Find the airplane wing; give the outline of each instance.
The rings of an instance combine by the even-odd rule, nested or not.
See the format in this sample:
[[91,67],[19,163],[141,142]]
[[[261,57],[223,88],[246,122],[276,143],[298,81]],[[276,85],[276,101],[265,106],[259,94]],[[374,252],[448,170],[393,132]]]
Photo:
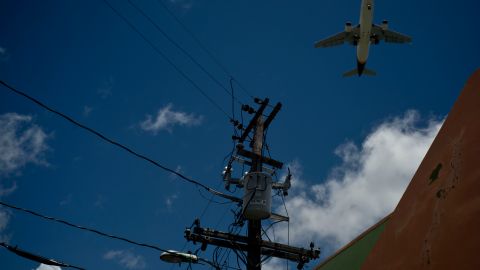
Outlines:
[[359,28],[358,26],[356,27],[351,29],[351,31],[345,31],[334,35],[322,40],[316,42],[315,44],[315,48],[321,48],[335,46],[340,45],[344,43],[355,44],[358,39]]
[[412,40],[412,38],[406,35],[390,30],[386,30],[382,29],[382,27],[378,25],[373,25],[372,28],[372,35],[376,36],[379,40],[383,40],[388,43],[410,43]]

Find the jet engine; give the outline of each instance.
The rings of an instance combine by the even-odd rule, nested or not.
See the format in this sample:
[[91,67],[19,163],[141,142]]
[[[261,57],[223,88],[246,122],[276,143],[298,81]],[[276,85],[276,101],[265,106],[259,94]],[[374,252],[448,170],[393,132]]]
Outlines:
[[388,21],[387,20],[383,20],[381,26],[382,30],[384,30],[384,31],[388,29]]
[[345,32],[351,32],[352,30],[352,23],[350,22],[346,22],[345,25]]

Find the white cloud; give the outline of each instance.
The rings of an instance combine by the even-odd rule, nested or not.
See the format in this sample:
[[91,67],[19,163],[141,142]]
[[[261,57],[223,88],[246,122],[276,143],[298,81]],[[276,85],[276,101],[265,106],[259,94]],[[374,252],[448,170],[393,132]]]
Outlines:
[[[20,169],[29,163],[48,166],[48,162],[45,160],[44,155],[48,148],[46,141],[48,137],[40,127],[31,123],[32,119],[30,116],[13,113],[0,114],[0,198],[6,196],[15,191],[17,187],[16,182],[7,184],[8,179],[3,178],[13,173],[19,173]],[[4,241],[8,240],[9,236],[3,234],[10,220],[10,213],[0,207],[0,241]]]
[[[9,211],[4,209],[5,208],[0,207],[0,242],[9,242],[10,235],[4,233],[7,227],[10,220],[11,215]],[[1,200],[2,196],[0,193],[0,198]],[[0,187],[1,189],[1,185]]]
[[58,266],[52,266],[44,264],[40,264],[35,270],[61,270],[62,268]]
[[108,201],[106,197],[101,194],[98,194],[96,199],[94,203],[94,205],[96,208],[103,209],[105,208],[105,205],[107,202]]
[[[342,160],[341,165],[333,169],[329,177],[320,184],[308,186],[301,179],[301,169],[298,163],[292,166],[294,176],[291,193],[286,199],[287,208],[291,219],[290,226],[290,241],[298,245],[307,246],[312,240],[322,245],[327,254],[347,243],[364,230],[392,211],[398,202],[441,126],[442,122],[433,120],[429,121],[424,127],[420,127],[419,114],[414,111],[407,111],[404,116],[391,119],[379,125],[368,135],[359,147],[351,141],[339,146],[335,152]],[[287,241],[287,226],[281,225],[276,230],[277,239]],[[281,212],[284,205],[275,210]]]
[[170,0],[171,3],[179,7],[185,11],[189,11],[193,6],[194,3],[193,0]]
[[[266,263],[262,265],[262,269],[265,270],[270,270],[287,269],[286,262],[285,260],[282,260],[278,258],[271,258],[271,259],[265,262]],[[293,262],[289,262],[289,269],[296,269],[296,265],[292,266]],[[317,262],[314,261],[309,263],[313,265]],[[312,268],[313,270],[313,267],[306,267],[303,269],[308,269]]]
[[72,198],[73,198],[72,194],[68,194],[64,199],[60,201],[59,205],[61,206],[65,206],[70,204],[72,202]]
[[17,172],[28,163],[33,163],[39,165],[47,166],[49,165],[45,158],[45,153],[49,148],[46,143],[48,136],[40,127],[32,123],[31,125],[32,117],[27,115],[22,115],[15,113],[7,113],[0,116],[0,177],[3,175],[9,175],[10,173]]
[[84,117],[88,117],[91,113],[93,110],[93,108],[89,106],[85,105],[83,108],[83,115]]
[[6,48],[0,46],[0,61],[6,61],[8,60],[10,55],[9,54]]
[[0,199],[2,196],[6,196],[8,195],[17,189],[17,185],[16,182],[13,182],[10,187],[6,188],[4,187],[2,183],[0,183]]
[[146,263],[144,258],[140,255],[136,255],[133,253],[129,251],[125,250],[111,250],[104,254],[103,258],[107,260],[113,260],[123,267],[129,269],[143,269],[146,267]]
[[[184,171],[181,165],[177,165],[176,169],[175,167],[175,172],[182,174],[184,174]],[[169,179],[174,180],[178,178],[178,175],[174,174],[175,173],[171,173],[170,172]]]
[[151,115],[147,115],[145,120],[140,123],[140,127],[144,130],[156,134],[162,130],[166,130],[172,133],[172,129],[174,125],[186,126],[197,126],[201,124],[203,120],[203,116],[196,116],[193,114],[188,114],[184,112],[172,110],[173,104],[169,104],[159,110],[156,117],[153,119]]
[[8,224],[10,217],[8,213],[9,212],[4,211],[0,209],[0,232],[1,232],[5,229]]
[[108,79],[104,80],[102,84],[102,86],[97,89],[97,94],[99,94],[102,99],[105,99],[112,95],[112,90],[115,83],[115,82],[114,78],[110,76]]
[[170,210],[171,210],[175,200],[178,199],[178,195],[177,194],[173,194],[168,196],[167,196],[165,200],[165,204],[167,209]]

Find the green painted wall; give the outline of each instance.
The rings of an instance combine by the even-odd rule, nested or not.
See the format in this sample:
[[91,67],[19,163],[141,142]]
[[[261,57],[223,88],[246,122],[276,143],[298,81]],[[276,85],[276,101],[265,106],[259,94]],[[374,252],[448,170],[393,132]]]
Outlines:
[[384,223],[375,228],[360,239],[359,239],[349,247],[342,251],[334,257],[324,264],[314,269],[321,270],[359,270],[368,255],[374,246],[378,239],[381,233],[384,229],[387,222]]

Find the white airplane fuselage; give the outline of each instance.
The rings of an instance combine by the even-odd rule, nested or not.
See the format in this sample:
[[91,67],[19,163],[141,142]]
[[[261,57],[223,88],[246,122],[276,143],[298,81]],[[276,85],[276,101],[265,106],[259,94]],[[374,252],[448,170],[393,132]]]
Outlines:
[[374,2],[373,0],[362,0],[359,23],[360,25],[360,35],[357,46],[357,67],[360,74],[362,73],[366,63],[368,56],[371,39],[371,33],[373,20]]

